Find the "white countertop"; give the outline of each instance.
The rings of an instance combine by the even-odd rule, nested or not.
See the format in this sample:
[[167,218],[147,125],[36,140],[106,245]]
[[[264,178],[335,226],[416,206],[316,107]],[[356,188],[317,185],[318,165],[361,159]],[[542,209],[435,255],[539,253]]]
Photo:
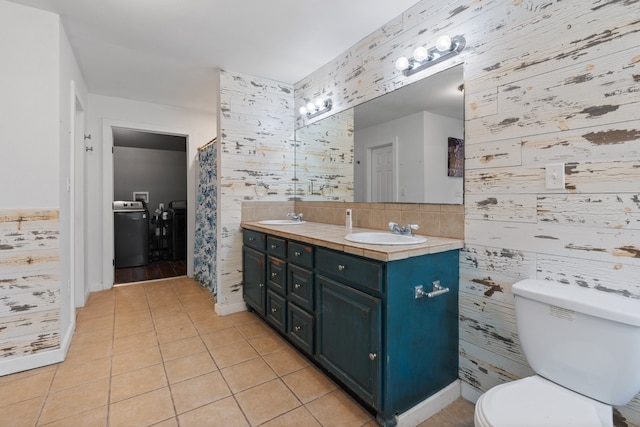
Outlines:
[[463,248],[465,242],[460,239],[426,236],[427,241],[419,244],[403,245],[379,245],[355,243],[344,239],[347,234],[362,232],[381,232],[381,230],[354,227],[348,230],[343,226],[313,222],[307,222],[303,224],[289,225],[263,225],[256,221],[241,222],[241,227],[285,238],[294,240],[369,258],[382,261],[391,261]]

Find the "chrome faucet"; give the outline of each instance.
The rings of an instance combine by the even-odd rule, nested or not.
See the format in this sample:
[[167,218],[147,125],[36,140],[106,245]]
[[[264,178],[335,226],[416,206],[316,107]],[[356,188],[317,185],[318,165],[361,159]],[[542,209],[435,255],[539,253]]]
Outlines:
[[297,213],[290,212],[292,213],[287,213],[287,217],[289,217],[289,216],[295,221],[301,221],[303,216],[303,213],[295,214]]
[[392,222],[389,222],[388,226],[390,230],[391,231],[395,234],[398,234],[412,236],[412,230],[417,230],[420,228],[419,225],[415,224],[408,224],[405,226],[400,226],[396,223]]

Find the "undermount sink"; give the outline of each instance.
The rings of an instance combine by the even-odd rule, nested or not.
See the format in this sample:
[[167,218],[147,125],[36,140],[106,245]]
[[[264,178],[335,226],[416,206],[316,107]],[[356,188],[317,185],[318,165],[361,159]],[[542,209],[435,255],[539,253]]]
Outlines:
[[262,220],[258,222],[259,224],[266,225],[297,225],[306,223],[306,221],[302,221],[286,219],[276,219],[272,220]]
[[359,233],[354,233],[346,235],[344,239],[357,243],[380,245],[407,245],[423,243],[428,240],[422,236],[414,236],[395,234],[388,232],[361,232]]

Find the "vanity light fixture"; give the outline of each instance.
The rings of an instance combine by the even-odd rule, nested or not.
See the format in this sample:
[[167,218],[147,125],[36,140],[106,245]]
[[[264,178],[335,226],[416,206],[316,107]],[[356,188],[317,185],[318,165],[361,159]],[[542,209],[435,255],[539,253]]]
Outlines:
[[301,106],[299,110],[300,115],[306,116],[309,119],[313,118],[319,115],[329,111],[332,109],[332,100],[329,98],[325,99],[321,98],[317,98],[314,102],[310,102],[305,106]]
[[413,58],[399,57],[395,63],[397,70],[402,71],[405,76],[410,76],[429,67],[452,57],[460,53],[464,48],[466,44],[465,38],[461,35],[451,38],[445,35],[443,35],[436,40],[435,47],[428,49],[424,46],[420,46],[414,50]]

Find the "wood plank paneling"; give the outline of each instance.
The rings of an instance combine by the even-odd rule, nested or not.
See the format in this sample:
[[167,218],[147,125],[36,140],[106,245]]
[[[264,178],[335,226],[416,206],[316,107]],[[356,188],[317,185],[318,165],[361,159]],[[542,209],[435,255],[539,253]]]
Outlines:
[[0,210],[0,358],[11,358],[53,349],[59,348],[60,322],[59,316],[60,304],[59,298],[60,288],[58,271],[59,267],[59,214],[57,210]]
[[[522,278],[546,278],[638,299],[637,281],[640,256],[638,221],[640,177],[640,89],[640,19],[639,1],[577,0],[558,1],[456,0],[423,0],[403,14],[401,32],[392,20],[394,31],[376,40],[371,49],[362,49],[360,43],[295,85],[296,105],[311,94],[333,93],[335,111],[340,111],[451,66],[459,60],[464,62],[466,171],[465,176],[465,249],[461,254],[461,305],[460,378],[481,392],[497,384],[532,374],[530,369],[496,338],[490,338],[490,331],[505,339],[513,330],[506,327],[511,284]],[[458,59],[406,78],[392,68],[396,57],[409,54],[419,44],[430,44],[441,33],[464,34],[468,45]],[[545,186],[545,165],[565,162],[566,188],[548,191]],[[617,414],[618,424],[640,425],[640,407],[637,397]],[[297,120],[296,128],[304,124],[304,120]]]
[[220,100],[221,112],[218,119],[220,146],[218,209],[218,281],[217,304],[224,305],[238,304],[242,302],[241,287],[241,256],[242,239],[240,229],[242,202],[251,200],[284,201],[291,199],[295,193],[294,164],[295,160],[293,87],[274,81],[220,69]]

